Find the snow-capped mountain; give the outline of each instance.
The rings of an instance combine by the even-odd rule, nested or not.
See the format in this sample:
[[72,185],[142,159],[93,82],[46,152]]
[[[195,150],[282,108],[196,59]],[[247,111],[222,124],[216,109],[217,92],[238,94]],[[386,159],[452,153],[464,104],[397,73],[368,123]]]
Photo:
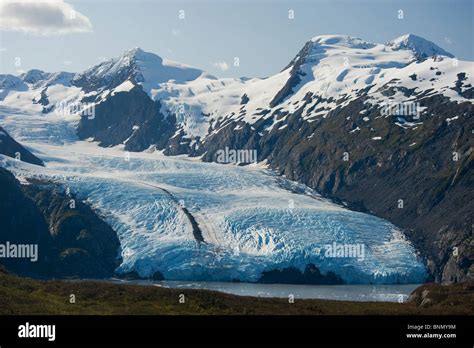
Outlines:
[[[91,132],[85,132],[84,137],[92,137],[108,146],[124,143],[127,149],[140,151],[154,145],[170,154],[186,154],[199,155],[206,152],[205,139],[211,137],[231,124],[239,123],[238,127],[260,128],[256,134],[266,134],[275,127],[284,127],[286,118],[297,110],[305,121],[311,122],[319,117],[326,117],[330,110],[346,106],[363,95],[369,96],[367,102],[378,106],[384,98],[383,91],[391,89],[400,100],[407,99],[404,94],[396,91],[402,87],[412,90],[412,99],[419,95],[441,94],[454,101],[469,100],[463,96],[471,82],[471,74],[466,74],[466,80],[457,87],[458,81],[457,73],[472,70],[472,63],[459,61],[429,41],[412,35],[405,35],[385,45],[366,42],[360,39],[341,35],[325,35],[312,38],[291,62],[279,73],[264,79],[217,79],[198,70],[191,69],[191,73],[179,71],[170,75],[161,64],[161,58],[138,50],[129,51],[122,56],[99,65],[80,75],[85,77],[75,79],[76,86],[88,76],[96,74],[101,83],[96,96],[88,99],[102,102],[121,91],[127,92],[139,84],[153,101],[159,103],[161,116],[176,118],[172,138],[155,141],[141,141],[138,147],[133,138],[143,136],[131,133],[135,124],[128,123],[128,129],[122,129],[120,137],[114,136],[113,142]],[[93,121],[83,120],[81,128],[96,128],[99,118]],[[123,115],[115,117],[122,119],[134,112],[125,109]],[[88,84],[95,87],[95,81]]]
[[178,84],[182,84],[196,79],[207,74],[200,70],[183,64],[168,60],[164,60],[156,54],[146,52],[139,48],[135,48],[125,52],[121,56],[109,60],[95,66],[75,76],[72,82],[75,86],[81,87],[85,92],[94,91],[98,91],[111,90],[124,83],[129,82],[133,84],[141,84],[145,90],[150,90],[165,82],[172,81]]
[[71,86],[71,81],[75,74],[67,72],[47,73],[43,71],[35,69],[32,69],[25,73],[21,74],[17,77],[12,75],[1,75],[1,82],[0,87],[5,91],[9,89],[14,90],[19,88],[35,90],[55,85]]
[[438,46],[432,42],[418,36],[411,34],[406,34],[395,39],[386,44],[395,50],[404,50],[409,49],[413,51],[418,58],[423,59],[428,57],[439,56],[446,56],[454,59],[454,55],[446,51]]
[[7,93],[10,91],[14,90],[27,89],[27,86],[21,78],[11,75],[8,74],[4,75],[0,75],[0,87],[2,91],[2,92]]
[[[33,99],[44,101],[63,92],[72,100],[81,100],[99,105],[120,92],[128,92],[138,85],[154,101],[160,103],[162,115],[176,117],[176,128],[182,138],[204,139],[233,122],[242,122],[249,125],[264,121],[266,126],[263,132],[269,131],[278,123],[284,124],[285,116],[304,106],[302,117],[310,122],[317,117],[325,116],[337,106],[342,108],[363,94],[372,96],[368,102],[380,103],[380,92],[391,87],[402,86],[413,90],[414,96],[429,90],[431,94],[443,94],[454,100],[462,101],[464,92],[471,83],[472,76],[467,73],[465,81],[456,92],[457,73],[472,70],[472,63],[459,61],[451,54],[429,41],[409,33],[384,44],[376,44],[345,35],[325,35],[317,36],[308,41],[294,59],[279,73],[264,79],[218,79],[196,68],[165,60],[154,54],[135,48],[125,52],[120,56],[101,63],[79,74],[62,73],[50,74],[37,70],[32,70],[18,77],[4,76],[0,78],[3,95],[9,90],[28,90],[41,96]],[[205,153],[186,146],[176,149],[172,148],[171,153]],[[55,85],[71,87],[68,91],[44,90]],[[55,109],[50,100],[47,105],[43,102],[44,111],[49,112]],[[129,133],[117,138],[118,144],[129,138]],[[310,101],[317,100],[317,107]],[[148,146],[157,144],[148,141]],[[131,147],[130,150],[144,150]],[[94,121],[99,122],[100,116]]]
[[[216,161],[216,154],[226,148],[256,150],[258,161],[265,163],[278,174],[302,183],[347,206],[385,218],[402,228],[426,260],[430,273],[439,280],[451,281],[469,278],[473,250],[469,243],[473,188],[470,177],[473,166],[472,144],[474,84],[473,62],[461,61],[428,40],[409,34],[382,45],[343,35],[321,35],[310,39],[282,71],[263,79],[216,78],[198,69],[165,60],[154,54],[134,49],[80,73],[56,80],[53,75],[34,70],[18,77],[0,75],[0,107],[20,107],[33,113],[43,113],[62,122],[77,122],[76,131],[79,138],[97,142],[102,147],[117,146],[129,151],[158,150],[166,155],[186,154],[207,161]],[[61,116],[61,108],[65,103],[94,106],[94,118],[81,114],[81,107],[75,115]],[[462,258],[452,254],[452,247],[457,247]],[[97,199],[105,193],[96,185]],[[130,259],[130,265],[140,263],[140,259]],[[236,224],[228,215],[227,224]],[[268,213],[269,220],[274,219],[273,211]],[[247,267],[256,267],[252,260]]]

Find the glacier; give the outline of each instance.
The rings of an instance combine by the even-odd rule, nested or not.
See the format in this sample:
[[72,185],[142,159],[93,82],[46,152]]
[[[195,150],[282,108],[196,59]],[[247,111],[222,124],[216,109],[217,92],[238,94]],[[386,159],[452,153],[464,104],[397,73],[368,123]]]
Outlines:
[[[39,167],[0,155],[0,165],[9,169],[20,179],[31,177],[49,180],[63,184],[78,198],[90,204],[116,231],[120,240],[122,263],[117,270],[118,274],[135,271],[142,277],[148,277],[159,271],[169,280],[222,281],[240,280],[246,282],[257,282],[263,272],[292,266],[304,271],[306,264],[313,263],[324,273],[332,271],[350,284],[422,283],[427,276],[425,267],[412,246],[404,237],[403,233],[389,222],[371,215],[349,210],[325,199],[309,188],[274,175],[263,162],[243,167],[230,164],[204,163],[200,159],[182,156],[168,157],[159,152],[150,150],[138,153],[125,153],[122,146],[102,148],[92,141],[78,141],[74,129],[77,119],[69,119],[53,114],[41,114],[35,109],[0,106],[0,122],[13,137],[30,149],[45,162],[46,167]],[[326,257],[325,248],[332,243],[364,245],[365,254],[363,259],[352,257]],[[193,234],[193,227],[183,210],[183,206],[192,215],[202,231],[203,242],[198,242]]]

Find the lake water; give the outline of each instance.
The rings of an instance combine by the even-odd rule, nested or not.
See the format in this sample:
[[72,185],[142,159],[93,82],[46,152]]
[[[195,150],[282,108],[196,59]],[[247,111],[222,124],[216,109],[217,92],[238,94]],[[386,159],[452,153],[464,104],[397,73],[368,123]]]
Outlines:
[[296,299],[321,299],[351,301],[372,301],[399,302],[401,298],[405,302],[411,292],[422,284],[384,285],[309,285],[275,284],[237,283],[223,282],[165,281],[126,280],[112,279],[113,283],[155,286],[166,288],[187,289],[199,289],[212,290],[242,296],[267,297],[286,298],[292,293]]

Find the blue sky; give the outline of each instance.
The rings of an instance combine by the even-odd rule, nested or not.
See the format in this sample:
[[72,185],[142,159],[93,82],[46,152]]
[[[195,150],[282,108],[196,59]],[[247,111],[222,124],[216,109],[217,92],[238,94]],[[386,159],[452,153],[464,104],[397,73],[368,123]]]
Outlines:
[[[54,16],[61,12],[47,12],[37,6],[18,22],[16,11],[26,11],[23,7],[0,8],[0,73],[10,73],[14,74],[34,68],[50,71],[81,71],[105,59],[119,55],[125,50],[135,47],[140,47],[163,57],[198,67],[220,77],[268,76],[281,70],[311,37],[322,34],[345,34],[359,37],[371,42],[385,42],[406,33],[416,34],[432,41],[461,59],[474,61],[474,0],[361,0],[327,1],[303,0],[296,1],[244,0],[196,0],[192,1],[146,0],[67,0],[63,3],[57,0],[58,8],[63,11],[69,11],[73,7],[77,14],[69,24],[67,19],[56,22]],[[240,66],[233,66],[234,57],[239,57]],[[184,10],[185,19],[179,19],[180,10]],[[294,19],[289,19],[289,10],[294,10]],[[403,19],[398,18],[398,10],[403,10]]]

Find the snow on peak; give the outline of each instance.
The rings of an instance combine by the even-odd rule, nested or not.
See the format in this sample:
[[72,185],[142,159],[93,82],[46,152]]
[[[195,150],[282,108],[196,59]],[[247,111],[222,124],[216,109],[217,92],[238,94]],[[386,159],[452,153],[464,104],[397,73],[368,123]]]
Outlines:
[[116,87],[125,81],[130,79],[135,82],[142,80],[142,79],[135,63],[135,55],[139,53],[136,48],[135,50],[128,50],[121,55],[98,64],[77,75],[74,79],[74,84],[84,88],[86,90],[96,90]]
[[147,61],[152,62],[157,65],[161,65],[163,61],[161,57],[153,53],[147,52],[142,49],[138,47],[125,51],[120,57],[120,61],[125,64],[129,65],[134,64],[139,61]]
[[41,70],[36,69],[32,69],[18,76],[25,84],[31,85],[35,88],[46,87],[58,84],[66,86],[70,86],[71,81],[75,74],[68,72],[64,72],[48,73]]
[[[189,106],[197,116],[204,114],[216,119],[223,115],[252,124],[259,121],[273,110],[290,114],[299,108],[306,119],[314,119],[327,116],[331,110],[344,106],[364,94],[374,98],[379,98],[378,90],[392,81],[399,81],[419,92],[430,89],[453,98],[454,92],[452,87],[457,79],[456,74],[463,70],[464,63],[460,62],[454,65],[450,58],[436,60],[428,58],[434,54],[452,56],[432,43],[414,35],[407,35],[386,44],[368,42],[356,37],[344,35],[320,35],[313,38],[305,44],[295,57],[282,71],[265,79],[257,79],[233,81],[226,80],[211,82],[198,81],[198,84],[190,83],[182,87],[174,86],[174,91],[178,91],[169,100],[177,105],[181,104]],[[285,116],[277,120],[284,126]],[[413,76],[419,76],[418,81],[413,81]],[[425,60],[420,65],[419,59]],[[219,82],[226,86],[221,88]],[[246,102],[242,103],[244,95]],[[162,94],[163,99],[168,96]],[[309,101],[314,97],[315,101]]]
[[122,55],[125,55],[134,56],[147,53],[142,49],[139,47],[135,47],[131,49],[125,51]]
[[359,38],[346,35],[321,35],[313,37],[310,41],[314,44],[329,46],[342,46],[350,48],[366,49],[375,47],[376,44],[365,41]]
[[34,84],[46,78],[46,74],[44,71],[36,69],[32,69],[22,74],[19,77],[26,83],[30,84]]
[[[26,90],[27,88],[26,84],[18,77],[13,75],[7,74],[4,74],[0,75],[0,93],[3,90],[13,89],[20,90]],[[1,99],[1,93],[0,94],[0,101]]]
[[387,46],[389,46],[394,50],[411,50],[422,58],[431,57],[437,55],[443,55],[452,58],[455,56],[450,53],[446,51],[432,42],[416,35],[412,34],[405,34],[387,43]]
[[126,51],[119,56],[101,63],[91,68],[80,74],[74,79],[76,85],[90,90],[107,89],[113,89],[128,80],[135,84],[141,84],[147,92],[161,84],[173,80],[179,83],[184,83],[196,79],[204,73],[203,71],[186,65],[177,63],[163,59],[159,56],[153,53],[147,52],[138,47]]

